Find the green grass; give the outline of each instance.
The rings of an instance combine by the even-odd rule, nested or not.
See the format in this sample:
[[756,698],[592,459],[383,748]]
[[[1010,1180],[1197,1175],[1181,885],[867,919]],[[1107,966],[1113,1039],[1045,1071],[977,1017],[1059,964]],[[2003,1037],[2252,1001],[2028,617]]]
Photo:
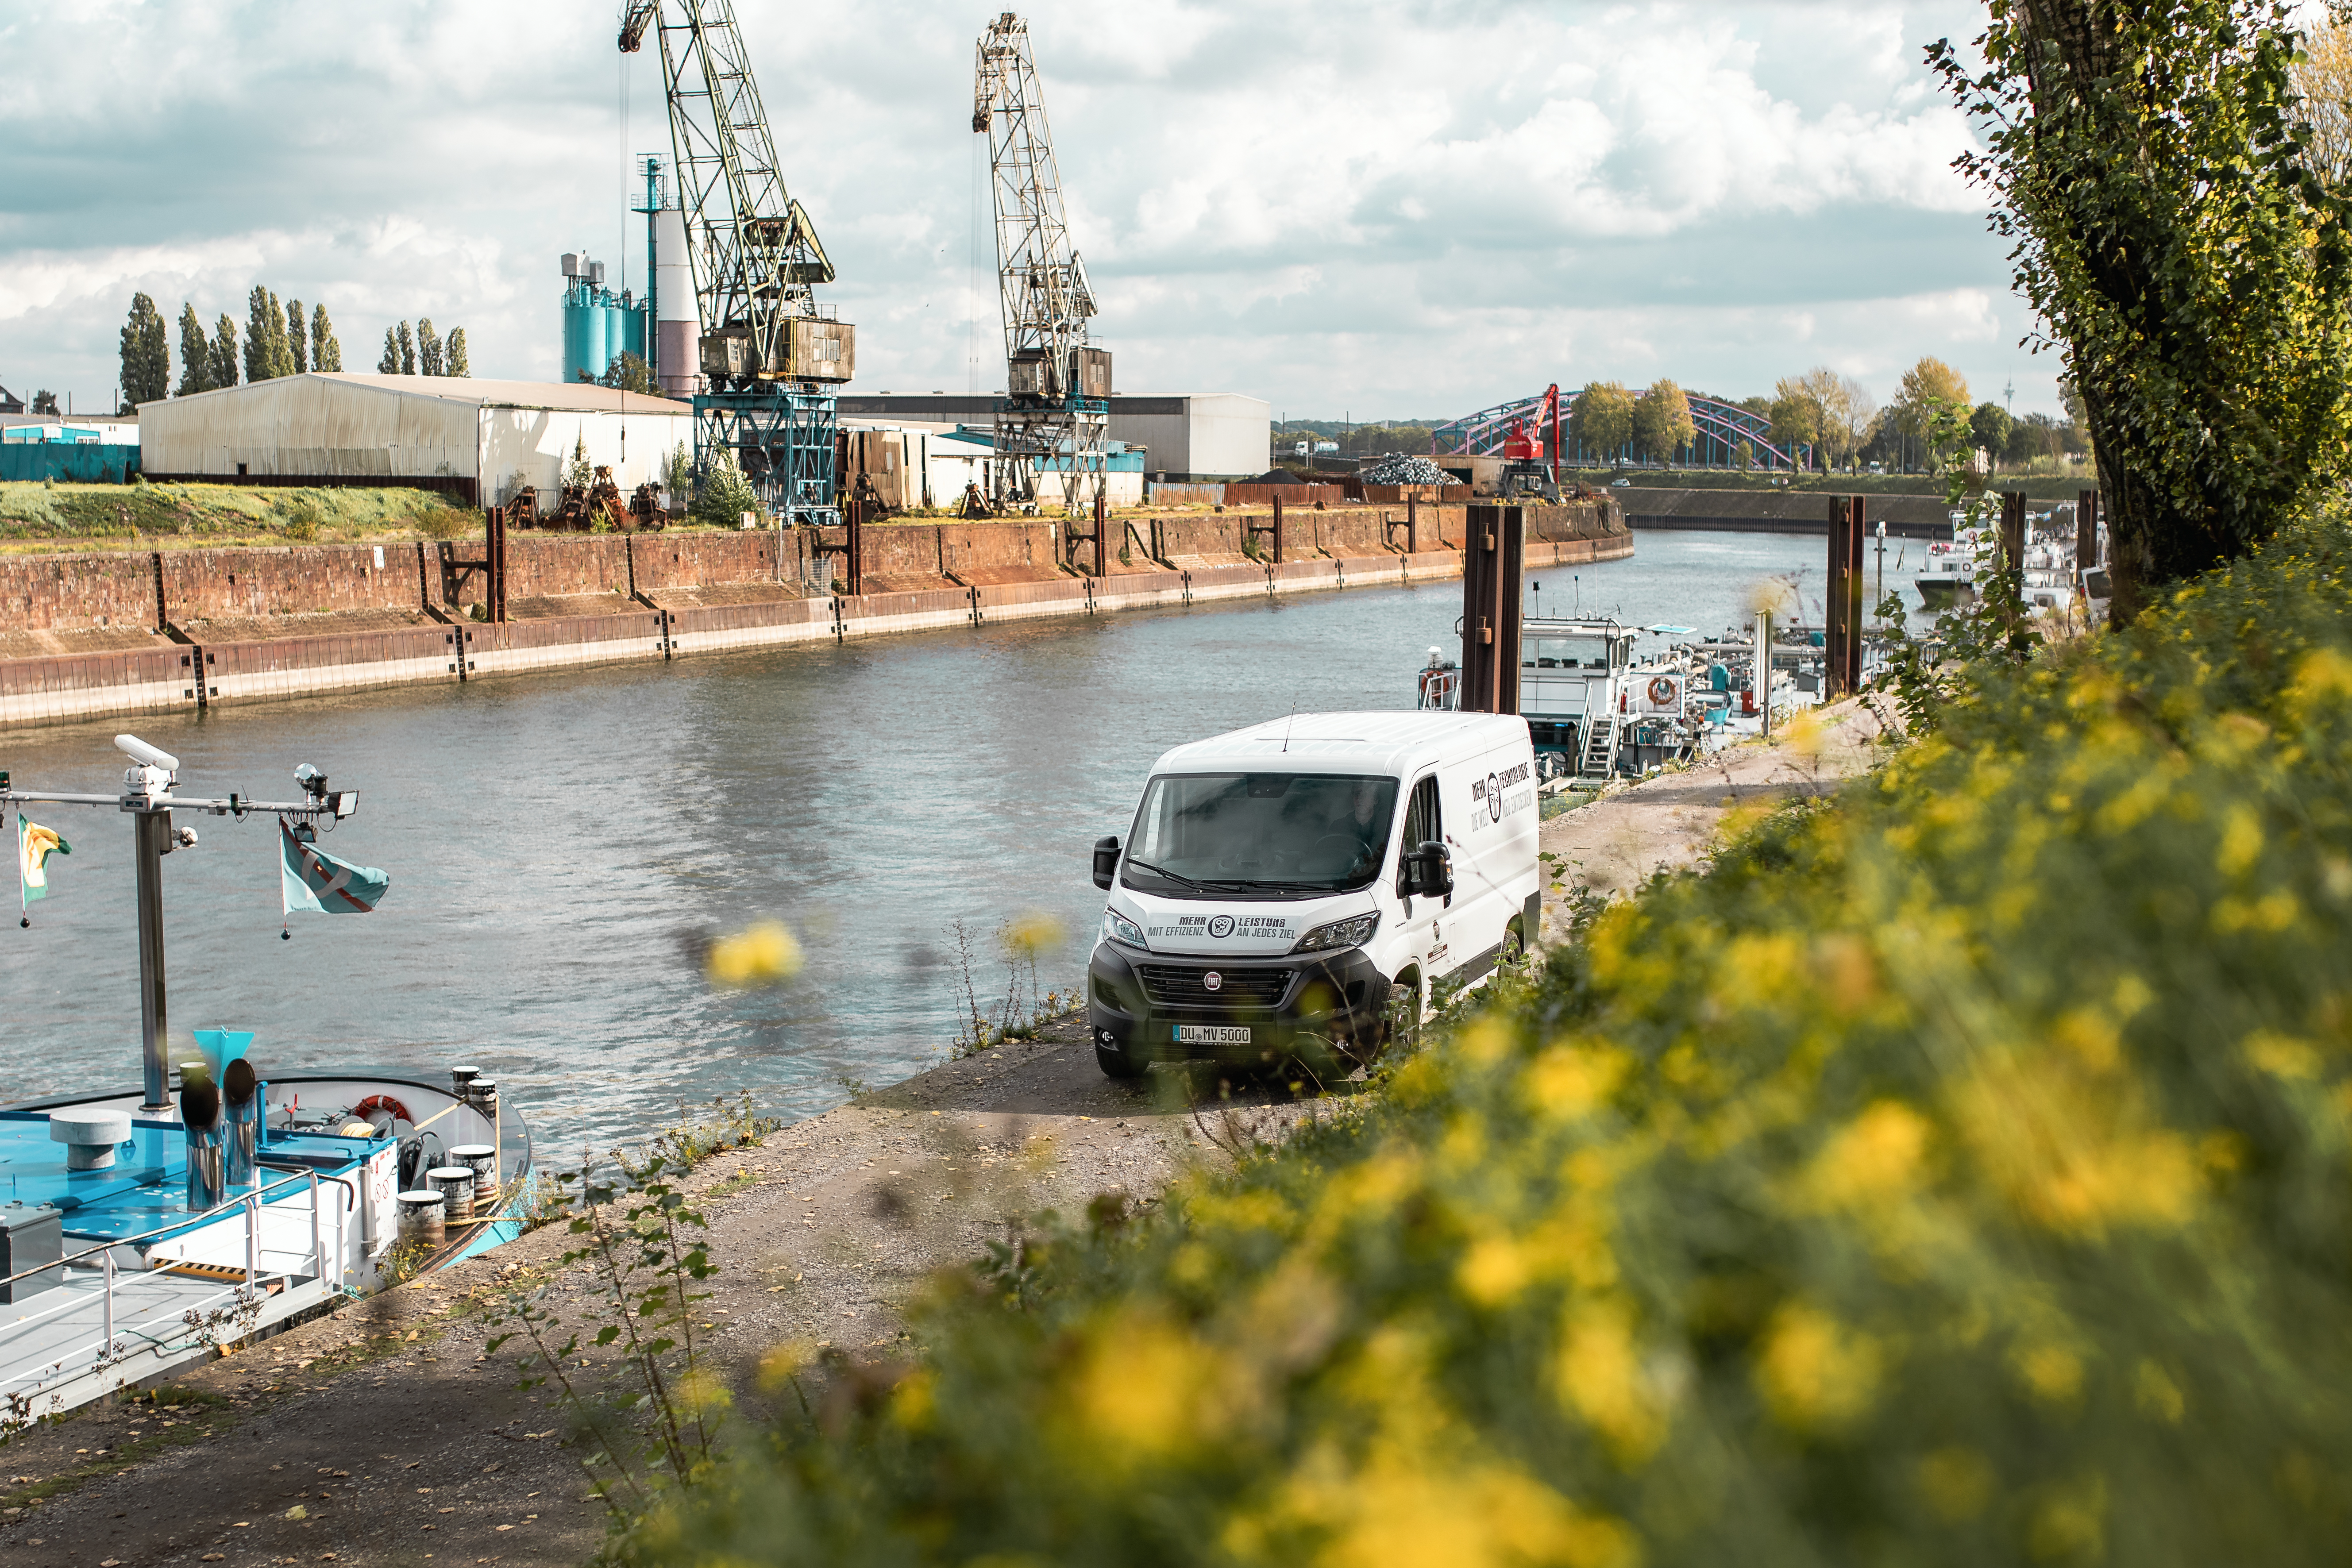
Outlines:
[[404,489],[345,488],[283,489],[199,484],[58,485],[23,482],[0,484],[0,548],[135,548],[445,538],[481,528],[479,514],[431,492]]

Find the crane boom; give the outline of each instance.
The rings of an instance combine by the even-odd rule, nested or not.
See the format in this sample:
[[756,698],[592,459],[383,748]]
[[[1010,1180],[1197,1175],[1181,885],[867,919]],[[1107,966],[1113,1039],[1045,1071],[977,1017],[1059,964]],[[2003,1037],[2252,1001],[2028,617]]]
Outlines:
[[816,300],[815,289],[836,276],[806,210],[789,194],[731,0],[627,0],[617,43],[622,53],[638,53],[649,31],[658,42],[673,147],[673,174],[700,321],[699,372],[705,390],[695,396],[695,465],[706,478],[717,462],[735,465],[781,518],[820,524],[836,521],[835,401],[829,388],[854,374],[855,330]]
[[1030,474],[1043,464],[1060,468],[1066,503],[1072,513],[1102,489],[1111,355],[1088,345],[1088,321],[1097,310],[1084,263],[1069,235],[1060,179],[1026,23],[1005,11],[979,37],[977,50],[972,131],[988,137],[1007,370],[1006,399],[997,411],[995,447],[1000,503],[1027,494]]
[[847,381],[854,363],[852,330],[829,321],[824,330],[802,327],[825,318],[813,289],[836,276],[806,211],[786,188],[772,134],[730,0],[632,0],[618,39],[623,52],[638,52],[649,29],[658,41],[673,145],[673,169],[702,324],[702,365],[713,390],[743,389],[768,383]]

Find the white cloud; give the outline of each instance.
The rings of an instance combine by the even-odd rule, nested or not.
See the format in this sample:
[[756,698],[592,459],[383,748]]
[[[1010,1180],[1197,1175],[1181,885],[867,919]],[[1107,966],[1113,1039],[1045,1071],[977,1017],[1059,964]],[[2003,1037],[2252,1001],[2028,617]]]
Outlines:
[[[2011,374],[2046,403],[2047,362],[2012,363],[2023,321],[1973,194],[1948,167],[1969,133],[1919,65],[1920,45],[1979,30],[1974,4],[1700,3],[1321,6],[1171,0],[1114,10],[1048,0],[1030,18],[1076,234],[1106,305],[1097,336],[1117,353],[1123,388],[1245,389],[1297,412],[1456,413],[1557,380],[1662,375],[1738,394],[1822,358],[1886,380],[1920,352],[1942,353],[1980,382]],[[642,285],[643,231],[626,211],[633,153],[667,152],[653,50],[620,58],[608,13],[546,1],[394,0],[362,10],[233,0],[163,5],[109,1],[0,22],[0,134],[16,158],[0,202],[0,383],[76,387],[92,402],[113,382],[116,332],[131,289],[240,319],[252,283],[330,305],[350,364],[372,364],[386,324],[422,314],[465,327],[478,374],[551,376],[557,367],[557,253],[584,247]],[[843,273],[830,297],[860,326],[861,387],[995,387],[1003,377],[989,242],[968,122],[973,37],[987,16],[900,2],[854,7],[740,0],[743,23],[787,174]]]

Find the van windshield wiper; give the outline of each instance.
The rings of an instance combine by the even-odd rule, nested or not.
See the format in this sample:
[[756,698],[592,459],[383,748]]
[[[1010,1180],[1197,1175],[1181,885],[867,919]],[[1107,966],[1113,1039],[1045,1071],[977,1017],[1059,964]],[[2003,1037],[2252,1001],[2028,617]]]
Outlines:
[[1236,886],[1247,885],[1226,882],[1204,882],[1171,871],[1164,868],[1129,857],[1126,863],[1130,868],[1139,868],[1198,890],[1212,891]]

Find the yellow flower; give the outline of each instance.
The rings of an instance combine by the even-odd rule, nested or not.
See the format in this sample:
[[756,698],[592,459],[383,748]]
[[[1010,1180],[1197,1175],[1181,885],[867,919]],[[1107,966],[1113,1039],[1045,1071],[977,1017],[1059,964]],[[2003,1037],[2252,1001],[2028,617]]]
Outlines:
[[1852,1329],[1822,1310],[1801,1302],[1781,1307],[1768,1326],[1755,1369],[1756,1381],[1770,1409],[1785,1425],[1800,1430],[1836,1430],[1852,1425],[1868,1413],[1875,1400],[1885,1355],[1874,1337]]
[[797,942],[780,921],[759,922],[732,936],[722,938],[712,944],[706,960],[706,973],[714,984],[740,988],[775,984],[794,977],[803,966],[803,953]]

